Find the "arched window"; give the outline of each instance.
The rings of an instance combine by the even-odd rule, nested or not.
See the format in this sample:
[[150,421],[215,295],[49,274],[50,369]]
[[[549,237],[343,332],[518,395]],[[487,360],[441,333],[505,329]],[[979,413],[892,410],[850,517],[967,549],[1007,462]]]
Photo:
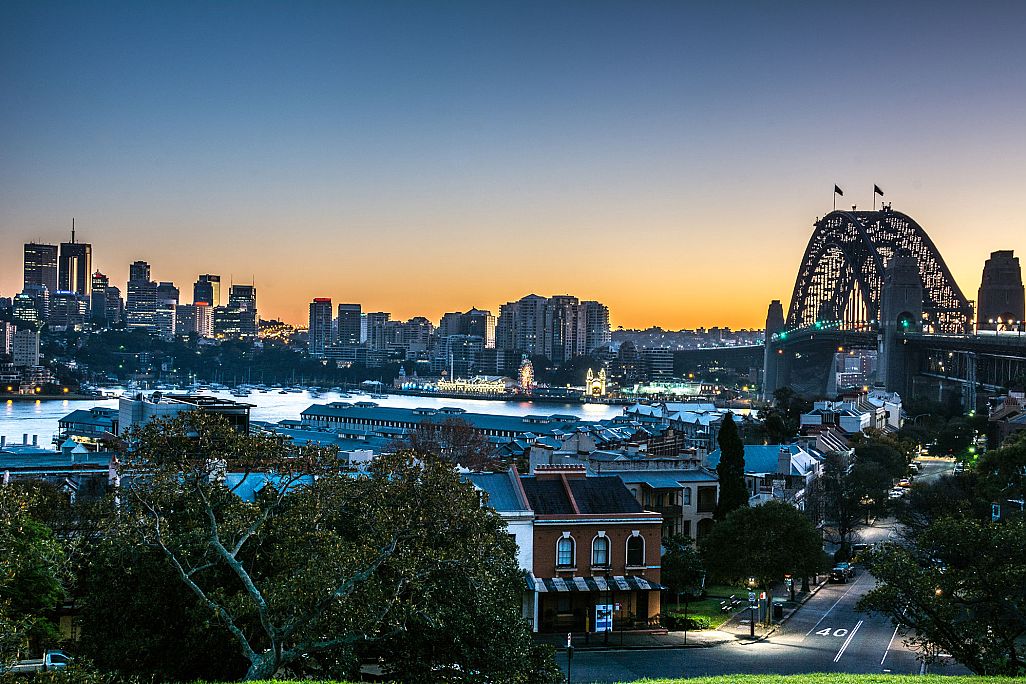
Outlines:
[[692,489],[689,487],[685,487],[683,490],[683,506],[690,506],[692,499]]
[[645,565],[645,544],[644,539],[641,535],[631,536],[627,538],[626,547],[627,567],[641,567]]
[[609,567],[609,539],[604,536],[598,536],[593,540],[592,551],[592,565],[598,567]]
[[574,541],[572,537],[566,536],[560,538],[557,543],[557,567],[574,567]]

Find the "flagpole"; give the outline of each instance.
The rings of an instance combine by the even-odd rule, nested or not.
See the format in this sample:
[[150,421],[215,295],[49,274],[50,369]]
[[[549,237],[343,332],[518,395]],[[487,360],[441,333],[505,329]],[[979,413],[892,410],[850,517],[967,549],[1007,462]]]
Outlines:
[[877,195],[875,185],[872,193],[874,202],[873,209],[875,213],[876,210],[876,197]]
[[837,198],[836,185],[835,188],[832,194],[833,196],[833,210],[836,211],[836,196]]

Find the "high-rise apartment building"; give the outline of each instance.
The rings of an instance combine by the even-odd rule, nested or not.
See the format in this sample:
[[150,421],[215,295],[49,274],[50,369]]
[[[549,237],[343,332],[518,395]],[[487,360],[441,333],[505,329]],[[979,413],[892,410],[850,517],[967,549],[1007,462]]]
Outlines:
[[485,348],[496,348],[496,318],[488,311],[473,308],[465,313],[456,312],[444,314],[436,331],[437,338],[443,339],[452,335],[473,335],[481,338]]
[[547,298],[531,294],[517,301],[502,305],[494,330],[495,347],[506,350],[512,350],[531,355],[543,355],[555,362],[563,362],[609,343],[610,337],[608,308],[596,301],[581,302],[575,297],[568,295],[559,295]]
[[46,287],[49,292],[57,291],[58,277],[58,249],[56,245],[35,243],[25,243],[24,248],[24,275],[23,286],[28,287],[34,285]]
[[362,313],[360,304],[343,304],[339,303],[337,307],[337,341],[339,345],[346,346],[351,346],[360,344],[362,340],[361,329],[361,323]]
[[72,225],[71,242],[61,243],[58,264],[58,290],[73,292],[89,299],[91,292],[91,277],[92,271],[91,254],[91,244],[76,242],[74,223]]
[[193,293],[193,303],[204,302],[213,307],[221,306],[221,280],[220,275],[204,274],[199,276],[197,280],[194,284]]
[[581,305],[585,322],[585,339],[584,352],[589,353],[596,349],[611,344],[611,331],[608,307],[597,301],[591,301],[583,301]]
[[309,306],[309,317],[308,350],[311,357],[324,358],[326,347],[333,343],[332,334],[332,324],[333,312],[331,299],[322,297],[313,299]]
[[388,323],[390,320],[390,313],[386,312],[373,312],[367,314],[367,343],[369,348],[375,350],[385,350],[390,340]]

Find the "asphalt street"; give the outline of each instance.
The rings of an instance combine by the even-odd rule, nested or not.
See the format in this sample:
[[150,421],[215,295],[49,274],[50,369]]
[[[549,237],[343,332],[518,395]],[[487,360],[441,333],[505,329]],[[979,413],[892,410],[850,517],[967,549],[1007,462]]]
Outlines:
[[[598,652],[578,650],[573,660],[573,682],[627,682],[642,678],[685,677],[742,673],[790,674],[819,672],[921,674],[926,668],[903,643],[904,632],[885,617],[857,612],[855,607],[860,597],[874,587],[874,579],[860,568],[858,574],[846,584],[826,584],[766,640],[752,642],[745,640],[707,648],[654,649]],[[894,522],[889,520],[862,529],[861,540],[871,544],[888,539],[894,532]],[[965,670],[958,665],[930,665],[929,672],[963,674]],[[950,469],[951,464],[931,463],[924,467],[924,475],[934,476],[943,469]],[[559,653],[559,663],[566,672],[566,654]]]

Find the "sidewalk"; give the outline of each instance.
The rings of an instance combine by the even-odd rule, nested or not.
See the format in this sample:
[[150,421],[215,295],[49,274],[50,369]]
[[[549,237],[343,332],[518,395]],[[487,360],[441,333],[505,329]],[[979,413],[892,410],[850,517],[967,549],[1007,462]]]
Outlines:
[[[737,640],[735,635],[718,630],[687,631],[687,641],[685,645],[685,632],[679,631],[658,633],[640,632],[609,632],[607,644],[605,634],[591,633],[586,641],[584,634],[574,633],[572,640],[575,650],[602,651],[645,649],[703,648],[716,646]],[[551,644],[559,650],[564,650],[566,646],[566,634],[539,634],[534,636],[538,642]]]
[[[752,612],[746,607],[736,612],[724,623],[720,626],[720,630],[732,635],[733,639],[745,643],[765,640],[775,632],[783,625],[809,600],[829,581],[829,576],[825,576],[817,583],[811,583],[809,592],[797,592],[794,601],[787,600],[780,602],[783,607],[782,617],[768,626],[762,623],[756,623],[754,640],[751,636],[750,618]],[[773,597],[776,604],[776,599],[789,597],[789,593],[781,583],[773,588]]]

